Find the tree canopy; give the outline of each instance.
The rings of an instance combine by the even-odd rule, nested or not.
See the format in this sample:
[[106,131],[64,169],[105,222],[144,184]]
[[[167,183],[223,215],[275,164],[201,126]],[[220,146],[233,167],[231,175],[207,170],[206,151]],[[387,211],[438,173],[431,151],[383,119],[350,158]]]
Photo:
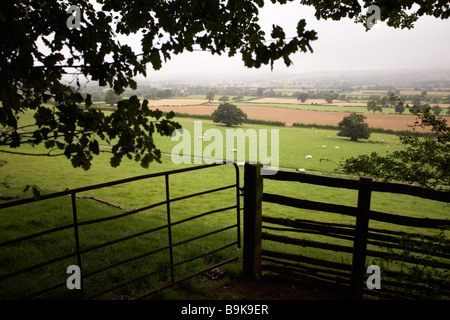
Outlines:
[[[308,29],[304,19],[299,20],[293,37],[287,37],[284,29],[274,24],[268,37],[258,23],[259,11],[264,5],[264,0],[234,0],[222,1],[210,0],[134,1],[116,0],[30,1],[1,0],[0,7],[0,103],[0,145],[16,148],[25,143],[36,145],[44,144],[50,153],[59,152],[72,161],[73,166],[89,169],[93,155],[99,154],[99,141],[105,141],[112,145],[111,165],[118,166],[123,156],[136,159],[145,168],[152,160],[160,161],[161,154],[153,141],[153,134],[169,135],[180,125],[172,120],[174,113],[169,113],[164,117],[161,111],[149,110],[147,100],[141,101],[134,95],[117,103],[117,110],[108,116],[91,108],[91,95],[84,97],[76,90],[72,90],[71,83],[80,88],[80,80],[86,79],[111,88],[119,95],[127,88],[136,89],[136,75],[147,76],[147,64],[155,70],[161,69],[162,63],[185,51],[203,50],[215,54],[240,55],[245,66],[255,69],[267,64],[273,67],[274,61],[281,60],[288,66],[292,64],[290,57],[294,53],[312,51],[312,42],[317,39],[317,32]],[[426,15],[447,19],[450,13],[448,1],[393,0],[375,2],[380,8],[380,19],[395,28],[411,28],[419,17]],[[317,18],[338,20],[347,17],[366,25],[370,15],[362,13],[373,1],[334,1],[301,0],[301,4],[315,7]],[[129,36],[135,34],[142,35],[141,45],[133,48],[119,41],[117,36]],[[77,6],[82,16],[78,27],[70,28],[67,22],[71,15],[70,6]],[[35,123],[22,128],[19,122],[22,112],[34,111]],[[271,0],[275,3],[284,4],[288,0]]]
[[367,103],[367,110],[369,111],[373,111],[374,114],[377,110],[378,111],[381,113],[383,108],[381,98],[377,96],[373,96],[371,97],[370,97]]
[[105,101],[106,105],[107,104],[113,105],[122,99],[121,97],[117,95],[114,91],[110,89],[106,92],[104,101]]
[[418,113],[418,120],[414,123],[414,128],[430,128],[432,135],[422,138],[416,136],[406,135],[401,135],[400,140],[405,148],[401,150],[390,153],[384,156],[374,152],[369,155],[362,155],[348,159],[340,165],[345,173],[360,175],[367,175],[384,179],[387,181],[403,181],[411,183],[417,183],[422,186],[427,187],[435,187],[441,184],[446,185],[450,185],[450,140],[450,129],[445,118],[440,116],[433,115],[429,108],[423,113]]
[[242,124],[243,120],[247,119],[247,115],[240,109],[236,106],[232,104],[228,103],[224,103],[219,105],[217,109],[212,113],[213,122],[218,123],[223,123],[227,126],[237,125]]
[[340,130],[337,134],[338,136],[349,137],[351,141],[358,141],[358,139],[368,139],[370,136],[370,129],[367,123],[364,122],[365,116],[353,112],[348,116],[343,118],[342,122],[339,122],[338,126]]

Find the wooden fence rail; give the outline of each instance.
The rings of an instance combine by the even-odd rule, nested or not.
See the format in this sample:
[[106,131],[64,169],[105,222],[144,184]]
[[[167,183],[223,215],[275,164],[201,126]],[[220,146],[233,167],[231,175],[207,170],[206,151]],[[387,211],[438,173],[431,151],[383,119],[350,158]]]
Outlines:
[[[414,233],[410,233],[369,227],[370,220],[408,227],[434,229],[444,229],[450,227],[450,220],[409,217],[370,210],[372,192],[385,192],[401,194],[449,203],[450,195],[446,192],[399,184],[376,182],[369,178],[362,178],[355,180],[279,171],[275,174],[265,175],[261,165],[245,165],[244,205],[244,273],[258,279],[264,269],[303,278],[318,279],[324,281],[345,284],[350,290],[351,298],[361,299],[365,291],[366,263],[369,257],[383,259],[387,258],[408,263],[450,270],[450,241],[445,239],[433,244],[434,252],[430,253],[428,248],[422,246],[423,241],[437,241],[436,237]],[[358,201],[355,207],[298,199],[281,195],[262,192],[264,180],[300,182],[322,186],[358,190]],[[283,219],[264,215],[262,211],[262,201],[302,209],[334,213],[356,218],[355,225],[312,221],[301,219]],[[351,264],[329,261],[302,255],[265,249],[262,245],[263,240],[286,244],[339,252],[350,256],[352,260]],[[383,283],[390,287],[382,292],[388,294],[399,293],[403,285],[391,280],[400,276],[400,272],[385,270]],[[352,245],[339,244],[334,241],[326,242],[296,238],[297,234],[310,234],[324,236],[352,243]],[[406,248],[403,239],[407,239],[408,249],[423,255],[433,255],[433,259],[401,255],[400,251]],[[444,295],[450,296],[450,288],[444,287]],[[391,251],[389,255],[380,247]],[[381,294],[373,290],[370,294]],[[283,235],[275,233],[283,231]]]

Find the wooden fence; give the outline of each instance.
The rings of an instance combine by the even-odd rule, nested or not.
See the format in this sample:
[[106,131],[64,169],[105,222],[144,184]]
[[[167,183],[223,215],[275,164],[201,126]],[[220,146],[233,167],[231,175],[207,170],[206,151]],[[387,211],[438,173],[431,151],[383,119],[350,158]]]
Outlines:
[[[450,202],[449,192],[442,192],[408,185],[376,182],[369,178],[362,178],[355,180],[279,171],[273,175],[261,175],[261,165],[245,165],[244,205],[244,273],[258,279],[265,270],[293,277],[342,285],[351,298],[360,299],[366,294],[390,298],[417,298],[410,286],[412,282],[417,282],[417,277],[427,277],[423,280],[430,291],[439,288],[439,297],[450,297],[449,275],[450,265],[450,241],[444,238],[416,233],[409,233],[391,230],[369,227],[369,221],[378,221],[391,225],[412,227],[416,230],[429,229],[444,230],[450,226],[450,220],[410,217],[391,214],[371,210],[371,192],[384,192],[408,195],[443,202],[442,206]],[[355,207],[297,199],[281,195],[264,193],[263,188],[264,180],[297,182],[330,187],[358,190],[358,199]],[[330,223],[299,219],[285,219],[263,215],[263,202],[278,204],[295,208],[334,213],[355,218],[355,224]],[[276,251],[263,248],[265,242],[274,242],[343,253],[351,256],[351,264],[340,261],[331,261],[301,254]],[[372,258],[392,264],[397,263],[397,270],[382,270],[382,290],[370,290],[366,287],[367,265]],[[325,236],[330,240],[322,242],[290,236],[298,233]],[[431,268],[444,278],[436,278],[425,272],[425,268]],[[353,245],[343,245],[337,243],[345,240]],[[416,275],[405,274],[406,269]]]

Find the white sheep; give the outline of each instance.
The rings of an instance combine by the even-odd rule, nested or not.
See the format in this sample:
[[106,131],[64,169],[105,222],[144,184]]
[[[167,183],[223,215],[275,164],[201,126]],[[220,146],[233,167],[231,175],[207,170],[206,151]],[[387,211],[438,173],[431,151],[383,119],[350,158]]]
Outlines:
[[237,166],[240,167],[244,167],[245,166],[245,162],[236,162]]
[[237,149],[232,149],[231,152],[237,152]]
[[335,149],[339,149],[340,147],[339,146],[335,146]]
[[312,159],[312,156],[311,155],[307,155],[305,158],[305,160]]
[[198,139],[204,139],[204,137],[203,136],[199,136]]
[[322,149],[325,149],[326,147],[326,145],[324,145],[323,144]]
[[303,168],[299,168],[298,167],[297,172],[302,173],[306,173],[306,169]]

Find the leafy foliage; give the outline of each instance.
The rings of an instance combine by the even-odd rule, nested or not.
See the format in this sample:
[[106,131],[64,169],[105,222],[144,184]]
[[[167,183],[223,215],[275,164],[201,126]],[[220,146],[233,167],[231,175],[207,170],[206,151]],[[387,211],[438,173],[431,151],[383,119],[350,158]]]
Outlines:
[[425,187],[435,187],[441,184],[450,185],[450,129],[445,118],[433,115],[428,108],[423,114],[418,113],[418,118],[413,127],[430,128],[433,135],[424,138],[420,138],[416,136],[404,135],[400,135],[400,141],[407,148],[383,156],[373,153],[369,155],[361,155],[355,158],[348,159],[341,165],[344,172],[351,174],[362,175],[366,175],[383,178],[387,181],[394,180],[418,184]]
[[378,111],[381,113],[383,108],[382,103],[380,97],[376,96],[371,96],[367,103],[367,110],[369,111],[373,111],[374,114],[377,110]]
[[358,141],[358,139],[368,139],[370,136],[370,129],[367,123],[364,122],[365,116],[352,112],[350,116],[344,117],[342,121],[338,125],[340,130],[337,134],[338,136],[349,137],[351,138],[351,141]]
[[209,91],[206,96],[206,100],[208,100],[210,102],[215,99],[214,98],[215,95],[213,91]]
[[[152,136],[155,132],[166,136],[180,125],[171,121],[173,113],[162,119],[159,111],[149,111],[146,100],[141,105],[136,96],[121,101],[113,115],[107,116],[91,108],[91,95],[84,97],[69,85],[74,82],[80,89],[80,77],[111,88],[119,96],[127,88],[136,89],[137,84],[133,77],[138,75],[147,76],[147,65],[157,70],[174,55],[187,51],[202,50],[214,54],[241,55],[244,65],[250,68],[258,68],[265,64],[273,67],[274,61],[281,60],[289,67],[292,63],[290,56],[295,53],[312,51],[311,42],[317,39],[316,31],[307,30],[305,19],[298,20],[295,36],[288,37],[281,27],[273,25],[269,39],[258,23],[259,9],[265,5],[263,0],[228,1],[200,0],[147,1],[101,0],[46,1],[36,0],[23,1],[3,0],[0,4],[0,98],[2,105],[0,112],[0,145],[16,148],[25,143],[33,145],[43,144],[51,151],[57,149],[69,158],[74,166],[89,169],[93,156],[99,153],[100,140],[113,143],[111,165],[118,165],[122,156],[133,157],[145,167],[152,161],[160,159],[160,152],[153,143]],[[449,18],[449,5],[441,1],[429,2],[396,0],[380,3],[381,19],[394,27],[411,27],[418,16],[431,15],[438,18]],[[348,17],[363,23],[368,18],[361,14],[362,8],[358,1],[350,2],[303,0],[301,4],[315,7],[317,18],[338,20]],[[77,5],[82,15],[79,28],[68,28],[66,22],[71,15],[67,12],[70,5]],[[21,129],[17,123],[23,111],[35,111],[35,124]],[[141,46],[134,47],[118,42],[119,36],[128,36],[134,34],[142,35]],[[274,3],[285,4],[287,0],[273,0]],[[416,2],[418,10],[408,10]],[[372,1],[363,1],[363,6],[368,7]]]
[[400,271],[395,271],[395,277],[392,278],[393,283],[401,288],[407,296],[422,299],[434,300],[447,298],[446,291],[450,284],[450,271],[439,265],[439,257],[447,256],[448,246],[448,240],[445,234],[446,230],[444,229],[434,236],[416,235],[405,233],[399,239],[399,247],[403,249],[401,251],[388,248],[387,253],[381,263],[383,270],[389,271],[396,269]]
[[219,123],[223,123],[227,126],[237,125],[242,124],[243,120],[247,119],[247,115],[240,109],[234,105],[229,103],[224,103],[219,105],[217,109],[212,113],[213,122]]

